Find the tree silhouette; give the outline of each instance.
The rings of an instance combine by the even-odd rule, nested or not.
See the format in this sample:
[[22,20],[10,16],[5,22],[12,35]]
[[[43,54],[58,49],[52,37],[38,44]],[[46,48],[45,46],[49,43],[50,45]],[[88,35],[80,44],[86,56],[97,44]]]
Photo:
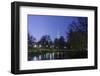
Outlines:
[[60,38],[55,38],[54,42],[55,48],[63,49],[65,46],[66,45],[65,40],[63,36],[60,36]]
[[62,35],[59,39],[59,48],[62,49],[65,47],[65,40],[63,36]]
[[77,20],[79,22],[75,23],[77,22],[72,22],[72,23],[69,27],[69,33],[67,33],[67,37],[68,41],[67,44],[68,42],[68,48],[71,49],[78,49],[76,50],[80,49],[78,50],[82,49],[86,49],[87,47],[87,18],[83,17],[78,17]]
[[60,39],[56,38],[54,40],[54,46],[55,48],[59,48],[59,40]]
[[52,43],[52,41],[49,35],[46,35],[42,36],[39,42],[42,46],[43,47],[50,47],[50,46]]
[[31,48],[32,48],[34,44],[36,39],[28,33],[28,47]]

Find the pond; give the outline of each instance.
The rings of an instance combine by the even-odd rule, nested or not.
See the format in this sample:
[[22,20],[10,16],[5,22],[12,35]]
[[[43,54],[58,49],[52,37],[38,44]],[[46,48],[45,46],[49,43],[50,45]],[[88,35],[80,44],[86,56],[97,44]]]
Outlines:
[[51,60],[64,59],[68,59],[81,58],[87,58],[87,51],[74,51],[76,52],[69,51],[65,52],[67,51],[63,52],[65,51],[61,52],[53,52],[49,53],[39,54],[30,55],[28,56],[28,60],[31,61],[44,60]]

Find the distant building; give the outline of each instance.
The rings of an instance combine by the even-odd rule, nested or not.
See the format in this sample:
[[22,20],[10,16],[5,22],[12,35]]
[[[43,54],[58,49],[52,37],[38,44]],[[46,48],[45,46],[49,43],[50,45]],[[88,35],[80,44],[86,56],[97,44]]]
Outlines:
[[33,48],[41,48],[43,46],[39,43],[34,43]]

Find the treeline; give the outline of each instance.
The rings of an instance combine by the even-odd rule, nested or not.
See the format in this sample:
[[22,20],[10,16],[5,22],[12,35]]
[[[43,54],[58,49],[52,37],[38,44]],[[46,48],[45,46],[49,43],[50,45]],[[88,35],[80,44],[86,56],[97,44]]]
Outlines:
[[55,38],[54,41],[52,41],[49,35],[45,35],[41,37],[41,39],[37,42],[36,43],[36,39],[28,33],[28,47],[31,48],[35,45],[43,45],[40,47],[47,48],[45,47],[52,48],[57,48],[64,49],[64,48],[68,49],[81,50],[79,49],[83,50],[81,49],[87,49],[87,40],[88,36],[87,33],[88,23],[87,25],[88,19],[85,17],[77,17],[77,22],[74,21],[69,25],[68,30],[69,28],[69,32],[66,32],[66,38],[65,38],[62,36],[58,37],[60,38]]
[[37,46],[41,45],[41,47],[46,48],[46,47],[51,48],[67,48],[67,43],[64,38],[63,36],[58,37],[60,38],[55,38],[54,41],[52,41],[49,35],[45,35],[41,37],[41,39],[37,42],[34,41],[37,40],[33,37],[29,35],[28,36],[28,41],[29,39],[28,44],[30,48],[34,46],[35,45],[39,45]]
[[69,30],[70,29],[67,37],[68,39],[67,44],[68,42],[68,47],[71,49],[85,49],[86,51],[87,47],[87,44],[88,34],[87,30],[88,32],[88,19],[85,17],[78,17],[77,19],[77,23],[75,22],[71,22],[73,23],[69,26]]

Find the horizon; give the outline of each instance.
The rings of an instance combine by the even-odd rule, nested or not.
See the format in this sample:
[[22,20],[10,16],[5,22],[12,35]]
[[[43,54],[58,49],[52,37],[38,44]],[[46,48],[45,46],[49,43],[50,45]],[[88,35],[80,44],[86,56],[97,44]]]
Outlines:
[[69,29],[68,28],[73,21],[77,22],[77,17],[71,16],[56,16],[42,15],[28,15],[28,33],[33,36],[36,40],[37,43],[41,38],[41,37],[45,35],[49,35],[52,41],[54,41],[54,39],[59,37],[62,36],[64,37],[64,40],[65,38],[67,42],[67,34],[69,31]]

